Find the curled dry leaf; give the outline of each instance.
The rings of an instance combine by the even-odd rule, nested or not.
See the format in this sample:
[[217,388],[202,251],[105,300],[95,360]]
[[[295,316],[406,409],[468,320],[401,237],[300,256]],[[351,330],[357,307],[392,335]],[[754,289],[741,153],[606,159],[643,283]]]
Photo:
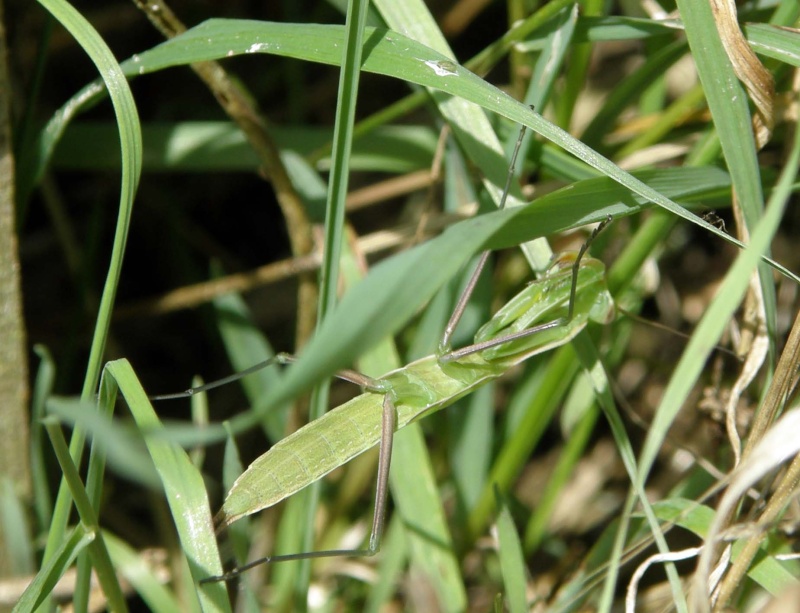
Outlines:
[[753,118],[753,126],[756,143],[759,149],[763,147],[769,139],[774,125],[774,107],[775,91],[773,77],[764,67],[747,42],[738,24],[735,3],[731,0],[711,0],[712,9],[719,34],[737,76],[745,87],[756,108],[756,114]]

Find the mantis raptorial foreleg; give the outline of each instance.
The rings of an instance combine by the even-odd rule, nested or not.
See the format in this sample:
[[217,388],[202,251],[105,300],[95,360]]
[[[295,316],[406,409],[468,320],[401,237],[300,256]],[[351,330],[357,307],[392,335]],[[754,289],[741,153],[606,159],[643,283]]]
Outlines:
[[[448,351],[439,356],[441,361],[448,362],[456,360],[478,352],[541,333],[547,330],[566,325],[573,319],[578,277],[578,272],[582,258],[594,239],[611,220],[610,216],[598,224],[588,239],[584,242],[579,251],[572,266],[572,270],[567,315],[520,331],[470,345],[457,350]],[[475,271],[459,301],[457,308],[454,312],[448,325],[449,334],[443,337],[439,348],[445,346],[459,322],[468,301],[463,297],[469,298],[467,291],[471,295],[477,282],[477,279],[485,265],[488,252],[484,252]]]

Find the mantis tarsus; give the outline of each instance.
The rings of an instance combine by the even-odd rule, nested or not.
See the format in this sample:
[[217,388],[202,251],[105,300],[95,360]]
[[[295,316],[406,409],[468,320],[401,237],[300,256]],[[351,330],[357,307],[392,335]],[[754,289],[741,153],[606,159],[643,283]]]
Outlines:
[[[606,322],[613,316],[613,301],[607,289],[603,262],[584,256],[592,240],[611,218],[598,225],[580,251],[558,256],[544,277],[530,284],[503,307],[477,332],[474,344],[455,350],[450,349],[450,340],[487,260],[488,251],[482,255],[444,331],[437,353],[418,360],[376,379],[351,371],[341,371],[338,376],[364,387],[365,393],[336,408],[282,440],[253,462],[233,485],[214,523],[222,528],[243,517],[278,503],[380,442],[380,451],[373,521],[368,547],[364,549],[342,549],[308,552],[261,558],[222,575],[206,578],[204,582],[227,580],[261,563],[341,556],[371,556],[379,551],[385,516],[392,445],[395,430],[451,404],[530,357],[567,343],[591,320]],[[155,397],[162,400],[206,390],[238,377],[242,373],[181,394]],[[271,364],[292,362],[291,356],[280,354],[268,362],[253,367],[246,372]]]

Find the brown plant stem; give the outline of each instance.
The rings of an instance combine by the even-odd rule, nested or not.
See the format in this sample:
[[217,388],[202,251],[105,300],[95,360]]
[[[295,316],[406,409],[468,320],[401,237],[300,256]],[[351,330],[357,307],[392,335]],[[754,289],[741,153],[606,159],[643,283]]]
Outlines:
[[[211,91],[223,109],[238,124],[261,161],[261,171],[272,183],[287,226],[293,255],[299,257],[311,255],[313,248],[311,225],[301,201],[280,158],[279,151],[269,133],[267,122],[249,95],[244,91],[243,86],[231,79],[225,69],[216,61],[193,63],[191,67]],[[317,288],[314,273],[307,272],[299,276],[297,323],[296,328],[296,349],[300,348],[312,334],[316,319]],[[133,0],[137,7],[142,10],[154,26],[167,38],[172,38],[186,31],[186,27],[163,0]]]
[[[12,91],[7,63],[6,32],[3,21],[3,2],[0,0],[0,174],[0,339],[0,449],[0,464],[3,476],[14,489],[16,495],[22,499],[30,498],[31,476],[29,464],[28,403],[28,379],[25,332],[20,281],[20,268],[15,227],[14,162],[12,150],[10,96],[5,94]],[[0,576],[5,576],[13,567],[11,555],[6,548],[11,540],[0,527]]]

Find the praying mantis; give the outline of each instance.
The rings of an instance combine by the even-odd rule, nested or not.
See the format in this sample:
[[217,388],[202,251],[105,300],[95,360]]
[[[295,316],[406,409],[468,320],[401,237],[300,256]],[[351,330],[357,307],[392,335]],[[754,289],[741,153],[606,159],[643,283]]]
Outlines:
[[[327,413],[279,442],[252,463],[233,485],[214,523],[221,529],[243,517],[277,504],[380,442],[377,484],[371,532],[367,548],[323,550],[268,557],[251,562],[222,575],[208,577],[203,582],[227,580],[258,564],[335,556],[371,556],[379,552],[388,498],[388,484],[393,437],[396,430],[454,403],[477,388],[501,376],[514,366],[531,357],[567,343],[585,327],[590,320],[606,323],[614,316],[614,303],[606,285],[604,263],[585,255],[591,242],[610,221],[610,217],[598,225],[578,252],[563,254],[555,259],[546,274],[526,287],[503,307],[477,332],[473,344],[453,351],[451,340],[490,253],[483,253],[447,324],[436,352],[376,379],[349,370],[338,372],[338,377],[360,385],[364,393]],[[178,394],[152,397],[162,400],[204,391],[228,381],[231,377]],[[286,354],[280,354],[266,363],[257,365],[246,372],[274,363],[287,364],[295,359]],[[513,168],[522,134],[512,158]]]
[[[584,257],[585,247],[579,253],[560,255],[546,276],[530,285],[502,308],[476,335],[475,344],[453,351],[447,349],[447,335],[443,338],[439,353],[418,360],[376,379],[345,371],[339,376],[365,387],[365,393],[336,408],[282,440],[253,462],[233,485],[214,523],[225,527],[240,518],[274,505],[380,442],[380,451],[374,515],[368,548],[359,550],[329,550],[263,558],[214,579],[230,578],[259,563],[334,556],[371,556],[379,551],[386,507],[393,434],[396,430],[450,405],[484,384],[503,375],[512,367],[531,357],[568,342],[592,320],[606,324],[614,312],[613,302],[605,284],[605,267],[599,260]],[[457,312],[446,329],[451,332],[461,315]]]

